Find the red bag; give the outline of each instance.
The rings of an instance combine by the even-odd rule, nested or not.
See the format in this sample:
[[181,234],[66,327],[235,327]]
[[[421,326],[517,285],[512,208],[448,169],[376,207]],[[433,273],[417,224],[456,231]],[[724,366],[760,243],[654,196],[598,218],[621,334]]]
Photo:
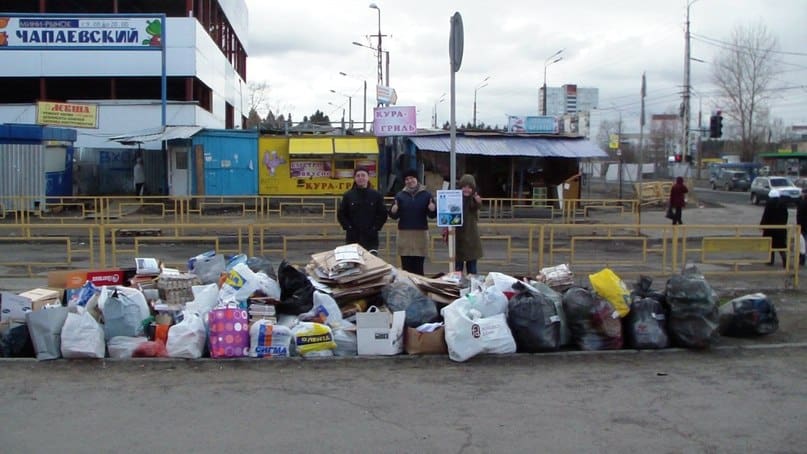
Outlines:
[[247,310],[234,307],[219,307],[209,311],[209,328],[210,356],[213,358],[222,358],[243,357],[248,356],[249,350],[249,331]]

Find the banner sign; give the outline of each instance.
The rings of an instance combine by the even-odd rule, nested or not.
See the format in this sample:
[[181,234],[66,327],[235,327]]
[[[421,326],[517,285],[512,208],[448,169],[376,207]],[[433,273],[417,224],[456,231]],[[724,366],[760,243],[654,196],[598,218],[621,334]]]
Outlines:
[[332,177],[331,162],[329,161],[304,161],[292,160],[290,163],[290,176],[293,178],[316,177]]
[[162,22],[160,17],[139,17],[112,15],[79,16],[63,15],[23,15],[19,16],[0,16],[0,50],[29,49],[114,49],[141,49],[158,50],[162,48]]
[[417,132],[416,113],[416,107],[412,106],[399,106],[395,107],[380,107],[374,108],[374,134],[379,137],[392,136],[406,136],[413,135]]
[[98,128],[98,106],[95,104],[78,104],[37,101],[36,120],[36,124],[47,125],[69,126],[83,128]]
[[508,132],[519,133],[533,133],[558,134],[558,123],[556,118],[552,116],[514,116],[508,116]]

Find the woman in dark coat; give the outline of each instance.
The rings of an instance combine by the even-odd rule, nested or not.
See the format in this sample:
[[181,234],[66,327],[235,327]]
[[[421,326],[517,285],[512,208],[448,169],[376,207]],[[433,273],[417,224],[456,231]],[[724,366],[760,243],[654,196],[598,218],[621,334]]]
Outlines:
[[436,205],[432,196],[425,186],[419,183],[417,170],[409,170],[403,173],[405,187],[396,194],[390,210],[390,218],[398,220],[397,249],[401,259],[401,268],[408,272],[420,275],[424,275],[425,258],[428,254],[429,230],[428,218],[436,218]]
[[685,185],[682,177],[677,177],[675,183],[671,189],[669,199],[669,205],[673,215],[672,220],[672,225],[682,224],[682,209],[686,204],[685,195],[689,192]]
[[463,271],[463,267],[468,274],[477,274],[477,260],[483,257],[482,245],[478,227],[479,210],[483,201],[480,196],[476,191],[476,184],[475,179],[472,175],[466,174],[461,177],[458,185],[463,193],[463,225],[456,228],[456,246],[455,271]]
[[[781,199],[778,190],[770,190],[768,197],[763,213],[760,225],[765,226],[773,226],[786,225],[788,222],[788,210],[786,205]],[[787,247],[787,230],[783,228],[763,228],[763,236],[770,237],[772,249],[783,249]],[[786,251],[780,251],[780,255],[784,267],[786,267]],[[769,265],[774,265],[775,256],[772,250],[770,257]]]
[[346,244],[357,243],[367,250],[376,253],[379,246],[379,232],[387,220],[387,213],[382,195],[371,187],[368,170],[359,168],[354,171],[354,183],[351,189],[344,194],[337,213],[338,221],[346,233]]

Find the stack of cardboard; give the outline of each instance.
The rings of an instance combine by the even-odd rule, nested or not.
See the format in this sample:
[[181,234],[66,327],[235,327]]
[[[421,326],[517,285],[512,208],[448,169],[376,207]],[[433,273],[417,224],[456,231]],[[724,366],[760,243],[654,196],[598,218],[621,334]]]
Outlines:
[[306,267],[306,273],[318,282],[327,286],[331,289],[331,296],[338,302],[344,302],[378,294],[383,287],[393,280],[393,267],[378,257],[371,254],[357,243],[311,255],[312,259]]

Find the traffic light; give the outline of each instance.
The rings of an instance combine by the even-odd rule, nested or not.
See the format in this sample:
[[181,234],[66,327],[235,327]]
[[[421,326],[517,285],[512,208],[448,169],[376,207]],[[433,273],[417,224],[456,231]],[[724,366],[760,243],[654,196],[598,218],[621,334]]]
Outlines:
[[719,111],[716,117],[717,121],[716,122],[716,137],[718,138],[722,137],[723,119],[723,118]]
[[718,138],[722,137],[722,129],[723,125],[722,124],[723,118],[720,111],[716,111],[718,112],[710,117],[710,133],[709,138]]

